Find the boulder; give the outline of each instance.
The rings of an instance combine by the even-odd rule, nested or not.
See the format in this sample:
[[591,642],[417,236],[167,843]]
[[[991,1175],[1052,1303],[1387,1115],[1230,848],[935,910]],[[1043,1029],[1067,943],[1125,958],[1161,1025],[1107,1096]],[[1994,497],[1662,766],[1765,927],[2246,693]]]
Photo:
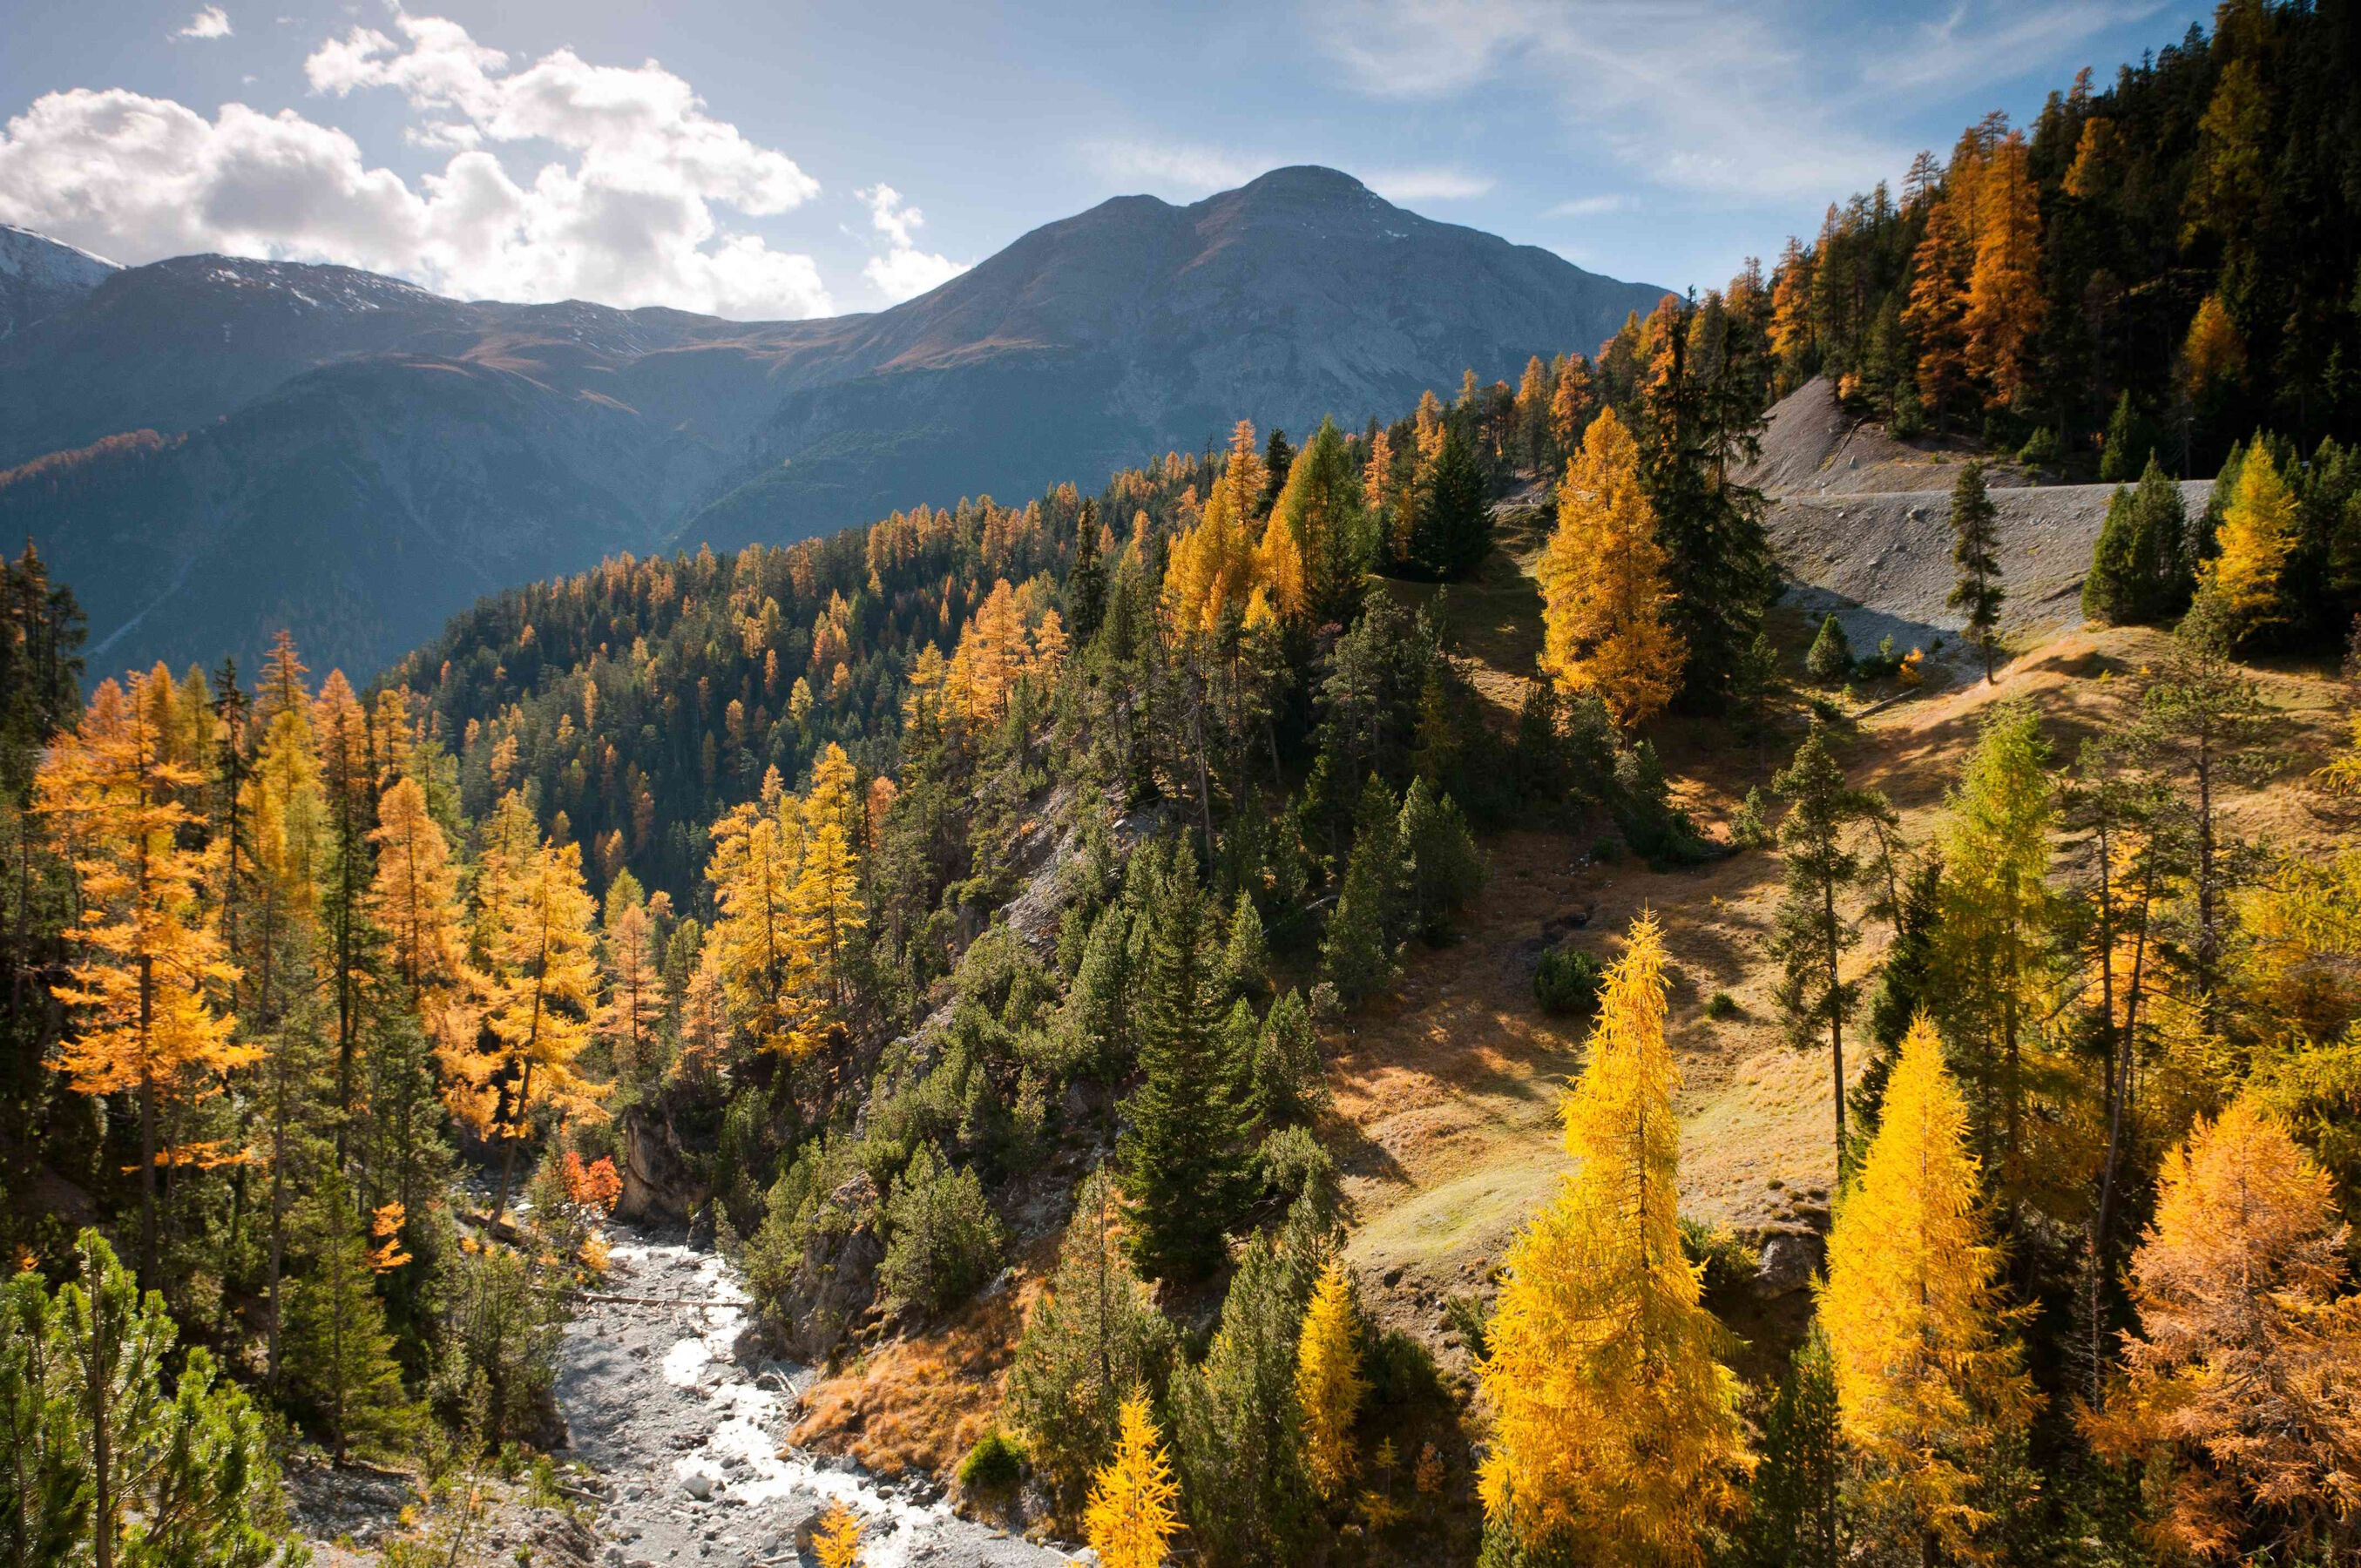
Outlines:
[[1760,1262],[1751,1288],[1759,1299],[1771,1299],[1806,1288],[1826,1263],[1826,1238],[1815,1230],[1776,1230],[1765,1234],[1759,1248]]

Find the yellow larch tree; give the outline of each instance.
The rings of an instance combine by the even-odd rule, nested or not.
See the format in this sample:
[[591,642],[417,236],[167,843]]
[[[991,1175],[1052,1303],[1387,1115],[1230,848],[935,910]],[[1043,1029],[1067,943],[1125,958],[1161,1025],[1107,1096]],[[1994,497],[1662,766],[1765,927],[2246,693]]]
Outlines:
[[2026,391],[2033,367],[2031,344],[2043,314],[2037,187],[2029,167],[2029,148],[2022,131],[2010,131],[1990,148],[1976,181],[1977,222],[1963,320],[1967,370],[1985,383],[1987,404],[1997,408],[2014,404]]
[[860,1568],[865,1525],[860,1514],[840,1497],[832,1503],[822,1518],[812,1540],[812,1549],[821,1568]]
[[430,1019],[444,995],[466,981],[466,958],[456,869],[451,863],[448,840],[430,809],[424,790],[414,778],[397,777],[379,800],[378,827],[368,835],[377,850],[377,862],[368,899],[368,916],[389,937],[393,968],[408,990],[411,1005]]
[[1320,1272],[1299,1337],[1295,1388],[1303,1417],[1306,1465],[1321,1496],[1333,1501],[1344,1495],[1356,1468],[1351,1433],[1367,1383],[1361,1372],[1351,1278],[1340,1260],[1331,1259]]
[[1179,1526],[1176,1506],[1180,1492],[1151,1418],[1146,1395],[1138,1392],[1122,1403],[1116,1453],[1096,1476],[1085,1508],[1086,1539],[1104,1568],[1158,1568],[1166,1562],[1168,1543]]
[[1444,409],[1439,398],[1431,388],[1422,392],[1414,411],[1412,419],[1417,462],[1422,468],[1434,460],[1440,454],[1447,433],[1444,418]]
[[1664,1039],[1664,951],[1659,924],[1644,912],[1633,925],[1626,955],[1609,970],[1583,1075],[1562,1109],[1566,1151],[1576,1163],[1551,1203],[1512,1244],[1478,1378],[1495,1418],[1495,1438],[1479,1479],[1487,1515],[1531,1552],[1555,1551],[1598,1564],[1702,1563],[1708,1530],[1738,1501],[1738,1480],[1748,1468],[1735,1378],[1720,1359],[1728,1336],[1701,1301],[1702,1272],[1683,1255],[1678,1221],[1677,1070]]
[[2208,587],[2221,595],[2238,635],[2247,635],[2273,622],[2280,617],[2280,578],[2299,537],[2300,526],[2295,499],[2267,446],[2257,443],[2241,465],[2235,491],[2223,521],[2219,537],[2220,553],[2208,570]]
[[1394,454],[1389,433],[1380,426],[1371,440],[1369,454],[1363,468],[1364,505],[1373,516],[1381,513],[1393,499],[1394,482],[1393,468]]
[[708,940],[687,982],[681,1003],[679,1070],[700,1079],[717,1078],[726,1070],[729,1054],[730,1026],[726,983],[718,954]]
[[1018,680],[1036,673],[1038,656],[1033,636],[1028,632],[1024,604],[1005,578],[998,579],[966,625],[943,676],[942,688],[950,707],[972,725],[994,723],[1006,709],[1010,693]]
[[666,1008],[663,982],[654,950],[654,919],[636,881],[627,872],[620,874],[607,891],[603,925],[604,963],[609,1000],[598,1021],[609,1046],[618,1081],[636,1081]]
[[1864,1462],[1866,1498],[1873,1519],[1888,1521],[1903,1544],[1931,1541],[1950,1557],[1972,1563],[1989,1560],[1993,1509],[1983,1484],[1994,1461],[2029,1421],[2037,1404],[2000,1291],[2001,1263],[1980,1205],[1978,1161],[1970,1150],[1967,1105],[1944,1067],[1942,1044],[1922,1014],[1905,1034],[1887,1090],[1880,1128],[1835,1218],[1818,1312],[1833,1363],[1842,1434]]
[[758,1047],[786,1051],[791,1030],[789,971],[796,939],[795,891],[800,872],[803,848],[800,818],[792,799],[779,791],[775,771],[766,780],[762,800],[741,803],[714,823],[707,875],[713,887],[718,916],[707,938],[708,951],[716,953],[732,1018]]
[[1553,440],[1561,451],[1571,451],[1596,414],[1597,392],[1588,362],[1580,355],[1571,356],[1557,376],[1550,407],[1550,430]]
[[273,646],[257,693],[256,719],[259,731],[257,759],[242,791],[251,838],[256,886],[246,959],[255,1029],[272,1030],[288,1008],[301,981],[284,975],[288,959],[311,949],[317,914],[317,889],[327,812],[303,667],[289,637],[282,631]]
[[221,1074],[252,1063],[259,1053],[232,1038],[236,1020],[218,1002],[238,977],[197,896],[202,866],[178,840],[192,814],[180,797],[202,779],[197,769],[160,754],[166,737],[156,722],[165,707],[154,675],[133,674],[127,689],[110,679],[100,685],[77,729],[56,737],[39,765],[36,806],[53,824],[67,849],[81,891],[79,914],[66,934],[81,953],[57,999],[81,1014],[55,1061],[77,1092],[93,1095],[134,1094],[140,1128],[141,1279],[156,1283],[159,1165],[196,1152],[159,1147],[165,1102],[191,1099],[217,1089]]
[[1172,540],[1163,588],[1163,606],[1167,623],[1180,634],[1210,634],[1218,629],[1224,616],[1244,606],[1257,579],[1257,555],[1236,493],[1239,459],[1233,455],[1230,472],[1215,478],[1199,522],[1184,529]]
[[2192,401],[2203,400],[2217,389],[2244,380],[2246,367],[2244,340],[2218,291],[2202,302],[2184,337],[2180,363],[2181,389]]
[[1901,319],[1919,345],[1916,377],[1920,396],[1939,422],[1968,375],[1966,316],[1974,257],[1981,152],[1976,132],[1969,130],[1954,151],[1942,191],[1928,200],[1925,227],[1913,257],[1911,292]]
[[2144,1463],[2155,1543],[2176,1559],[2235,1556],[2259,1518],[2269,1519],[2295,1547],[2323,1544],[2361,1520],[2361,1299],[2345,1290],[2347,1228],[2338,1221],[2330,1178],[2268,1113],[2242,1098],[2166,1157],[2155,1221],[2132,1262],[2131,1292],[2139,1327],[2125,1336],[2124,1385],[2103,1414],[2085,1420],[2103,1453]]
[[1677,691],[1686,649],[1668,622],[1667,555],[1656,536],[1656,515],[1642,483],[1638,445],[1619,416],[1610,409],[1594,420],[1559,488],[1558,521],[1541,564],[1546,631],[1541,666],[1562,691],[1596,691],[1620,726],[1628,729],[1660,712]]
[[497,1226],[511,1192],[517,1148],[530,1135],[534,1115],[546,1108],[562,1117],[594,1109],[606,1086],[588,1081],[576,1070],[575,1061],[591,1036],[598,1008],[598,975],[593,930],[594,903],[583,883],[578,845],[544,843],[493,891],[500,905],[491,914],[492,941],[484,982],[484,1015],[476,1038],[437,1050],[446,1076],[446,1095],[456,1114],[480,1136],[502,1146],[502,1173],[491,1217]]
[[1270,469],[1264,458],[1252,421],[1241,418],[1234,424],[1224,474],[1231,479],[1233,499],[1243,521],[1250,522],[1260,515],[1262,498],[1270,482]]
[[856,842],[862,823],[854,767],[840,745],[831,741],[815,762],[812,789],[801,804],[804,850],[793,896],[800,944],[809,952],[807,994],[829,1009],[840,1009],[846,1000],[842,966],[847,944],[862,928],[864,918]]

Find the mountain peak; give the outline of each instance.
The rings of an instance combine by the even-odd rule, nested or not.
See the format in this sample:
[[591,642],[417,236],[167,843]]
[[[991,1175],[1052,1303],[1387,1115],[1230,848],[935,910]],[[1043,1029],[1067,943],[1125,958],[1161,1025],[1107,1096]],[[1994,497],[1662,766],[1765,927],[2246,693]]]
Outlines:
[[1241,197],[1313,198],[1382,201],[1359,180],[1340,170],[1322,165],[1305,164],[1280,167],[1264,173],[1228,194]]

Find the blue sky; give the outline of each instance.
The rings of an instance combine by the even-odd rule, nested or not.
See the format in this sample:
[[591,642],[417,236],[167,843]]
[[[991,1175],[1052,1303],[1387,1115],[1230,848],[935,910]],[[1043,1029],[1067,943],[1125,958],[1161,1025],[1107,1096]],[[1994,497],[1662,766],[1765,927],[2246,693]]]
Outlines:
[[1828,201],[1886,177],[1993,107],[2025,119],[2086,63],[2102,80],[2211,13],[2188,4],[2054,5],[2003,0],[1941,5],[1532,3],[1529,0],[1317,0],[1151,9],[1084,4],[794,5],[758,0],[357,3],[109,4],[96,26],[89,0],[9,0],[0,60],[0,216],[129,262],[204,248],[367,265],[461,295],[667,303],[747,318],[875,309],[929,287],[1035,226],[1127,192],[1187,203],[1286,162],[1332,163],[1415,211],[1546,247],[1595,271],[1675,287],[1712,285],[1817,222]]

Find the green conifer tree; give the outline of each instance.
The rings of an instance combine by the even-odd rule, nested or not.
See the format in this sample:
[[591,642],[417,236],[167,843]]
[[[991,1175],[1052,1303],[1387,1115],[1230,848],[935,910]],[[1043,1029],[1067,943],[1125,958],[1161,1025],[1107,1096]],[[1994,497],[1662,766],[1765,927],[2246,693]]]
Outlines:
[[1831,611],[1826,615],[1806,658],[1806,673],[1814,682],[1824,686],[1835,685],[1850,676],[1853,663],[1849,640],[1837,615]]
[[2136,408],[2128,388],[2121,393],[2110,417],[2104,435],[2098,477],[2102,483],[2128,484],[2155,460],[2156,438],[2152,425]]
[[1223,967],[1227,987],[1233,995],[1260,994],[1268,986],[1268,950],[1263,923],[1251,897],[1243,890],[1237,895],[1224,955]]
[[1055,1273],[1027,1319],[1009,1375],[1005,1416],[1026,1435],[1029,1458],[1049,1482],[1062,1508],[1078,1508],[1093,1472],[1114,1453],[1122,1400],[1137,1387],[1159,1393],[1177,1350],[1174,1332],[1121,1249],[1120,1197],[1111,1174],[1101,1166],[1079,1188]]
[[1772,951],[1784,965],[1777,996],[1793,1044],[1808,1049],[1826,1042],[1830,1050],[1835,1124],[1835,1156],[1841,1170],[1845,1151],[1844,1029],[1857,1003],[1858,985],[1841,978],[1842,957],[1859,941],[1859,927],[1839,908],[1839,899],[1863,876],[1862,858],[1848,842],[1848,834],[1878,803],[1849,787],[1819,727],[1815,725],[1803,740],[1790,767],[1777,775],[1773,786],[1793,803],[1777,830],[1785,880]]
[[1227,1059],[1219,956],[1207,895],[1198,887],[1194,856],[1184,847],[1175,856],[1151,904],[1136,989],[1138,1055],[1145,1078],[1123,1107],[1130,1124],[1118,1146],[1132,1253],[1142,1272],[1153,1277],[1204,1278],[1224,1260],[1224,1234],[1243,1196],[1246,1155],[1244,1140],[1245,1108],[1236,1102],[1235,1064]]
[[1219,1328],[1202,1365],[1176,1371],[1171,1387],[1175,1461],[1191,1532],[1205,1561],[1221,1568],[1301,1561],[1313,1522],[1311,1486],[1304,1464],[1302,1419],[1294,1389],[1298,1342],[1315,1269],[1312,1260],[1283,1243],[1258,1238],[1246,1246],[1224,1304]]
[[1840,1483],[1842,1453],[1838,1393],[1827,1340],[1816,1323],[1778,1387],[1763,1421],[1763,1458],[1751,1485],[1752,1504],[1744,1534],[1744,1560],[1757,1568],[1835,1568],[1845,1560]]
[[1417,534],[1412,543],[1415,558],[1423,570],[1440,580],[1455,580],[1472,573],[1490,552],[1492,538],[1491,518],[1483,476],[1475,455],[1455,421],[1447,427],[1444,444],[1425,477],[1418,507]]
[[1394,801],[1381,779],[1372,774],[1365,784],[1356,818],[1356,829],[1345,872],[1323,944],[1322,972],[1347,1001],[1362,999],[1383,986],[1391,979],[1403,877],[1403,859]]
[[1482,887],[1488,872],[1463,815],[1447,794],[1438,800],[1423,776],[1412,779],[1398,819],[1398,838],[1407,870],[1407,896],[1410,926],[1432,943],[1439,943],[1449,934],[1455,913]]
[[1988,497],[1981,463],[1971,462],[1965,466],[1952,491],[1950,518],[1955,542],[1953,560],[1959,573],[1947,602],[1965,613],[1966,637],[1982,653],[1988,684],[1994,678],[1994,659],[2000,612],[2005,595],[1998,581],[2001,575],[1996,526],[1997,510]]
[[1074,559],[1067,576],[1068,631],[1076,649],[1089,647],[1104,618],[1108,587],[1105,563],[1099,547],[1100,522],[1094,499],[1084,499],[1078,521]]
[[1252,1088],[1254,1113],[1267,1128],[1311,1120],[1326,1102],[1323,1063],[1310,1011],[1300,992],[1291,988],[1275,1002],[1262,1025],[1254,1057]]
[[357,1220],[349,1190],[337,1168],[330,1165],[314,1185],[297,1215],[300,1244],[310,1257],[310,1270],[291,1283],[281,1374],[291,1397],[303,1409],[337,1464],[345,1462],[356,1442],[379,1453],[389,1452],[415,1427],[416,1414],[403,1389],[382,1302],[376,1292],[369,1242]]

